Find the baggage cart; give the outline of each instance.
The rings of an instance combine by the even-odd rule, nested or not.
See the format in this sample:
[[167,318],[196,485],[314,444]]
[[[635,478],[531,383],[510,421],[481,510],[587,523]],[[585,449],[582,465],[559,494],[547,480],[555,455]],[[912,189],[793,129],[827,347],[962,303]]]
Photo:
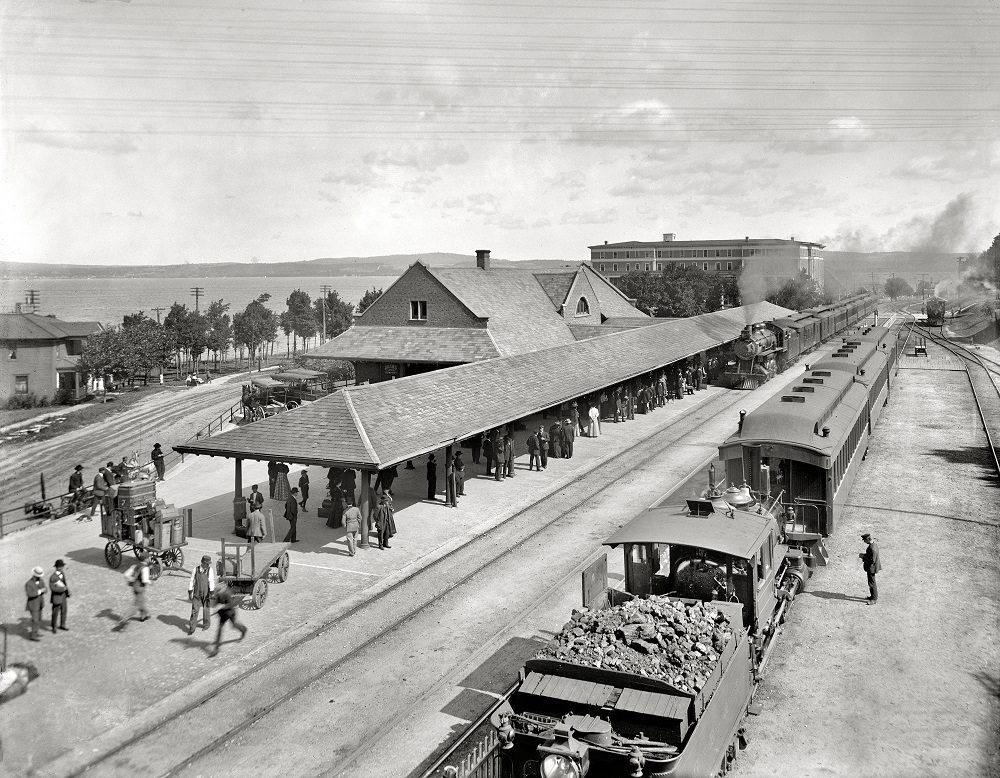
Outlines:
[[131,552],[137,557],[144,551],[148,556],[149,572],[152,580],[158,579],[163,569],[181,569],[184,562],[183,546],[187,545],[185,526],[180,512],[156,499],[155,481],[136,481],[119,484],[111,499],[112,512],[102,514],[102,526],[101,537],[107,540],[104,551],[106,563],[113,569],[120,568],[124,554]]
[[217,579],[224,582],[236,593],[250,595],[250,605],[255,609],[261,608],[266,600],[268,589],[268,578],[272,576],[279,582],[287,580],[290,564],[288,550],[290,543],[261,542],[251,543],[228,541],[224,537],[221,541],[221,557],[217,563]]

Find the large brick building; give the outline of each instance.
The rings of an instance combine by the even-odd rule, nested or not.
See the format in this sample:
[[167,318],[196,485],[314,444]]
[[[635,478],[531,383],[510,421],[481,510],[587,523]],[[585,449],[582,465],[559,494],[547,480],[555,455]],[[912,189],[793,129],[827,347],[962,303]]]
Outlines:
[[476,267],[431,268],[417,261],[370,306],[355,318],[354,326],[310,355],[353,361],[358,382],[376,382],[465,363],[534,351],[649,323],[654,320],[635,308],[630,300],[586,264],[564,272],[543,272],[491,267],[489,250],[477,250]]
[[72,391],[74,399],[82,395],[86,387],[80,376],[78,365],[87,336],[103,328],[98,322],[67,322],[34,313],[2,313],[0,318],[0,402],[4,403],[14,396],[54,399],[57,391],[64,388]]
[[822,288],[824,284],[823,258],[819,252],[825,247],[821,244],[794,240],[749,238],[728,240],[677,241],[673,233],[665,233],[661,241],[630,241],[589,247],[591,265],[606,278],[613,280],[631,271],[658,271],[667,266],[694,267],[713,274],[735,276],[741,272],[752,272],[768,287],[777,286],[803,271]]

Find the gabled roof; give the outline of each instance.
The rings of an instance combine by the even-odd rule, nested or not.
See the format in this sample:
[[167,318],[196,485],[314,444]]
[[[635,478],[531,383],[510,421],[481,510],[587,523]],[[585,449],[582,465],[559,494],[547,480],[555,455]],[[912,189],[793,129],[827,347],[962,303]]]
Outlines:
[[391,381],[346,388],[310,404],[201,441],[174,446],[180,452],[331,466],[349,465],[364,469],[381,469],[430,452],[470,435],[514,421],[565,401],[625,381],[736,338],[748,319],[753,321],[785,314],[789,311],[767,302],[741,309],[734,309],[668,322],[517,355],[471,363]]
[[57,340],[74,337],[84,337],[103,328],[99,322],[64,322],[53,317],[24,313],[0,313],[0,340]]
[[620,317],[638,318],[647,317],[645,313],[637,309],[622,292],[588,264],[582,264],[581,271],[586,275],[598,298],[603,316],[607,318]]
[[534,272],[533,275],[546,293],[557,311],[565,303],[569,292],[577,275],[575,272],[551,273]]
[[484,328],[441,328],[417,326],[355,326],[310,353],[310,358],[331,358],[362,361],[377,361],[396,360],[409,362],[462,363],[494,358],[501,355],[488,330]]
[[506,356],[574,342],[574,338],[533,273],[514,269],[489,269],[471,268],[427,268],[431,274],[478,316],[488,318],[488,328],[501,355]]

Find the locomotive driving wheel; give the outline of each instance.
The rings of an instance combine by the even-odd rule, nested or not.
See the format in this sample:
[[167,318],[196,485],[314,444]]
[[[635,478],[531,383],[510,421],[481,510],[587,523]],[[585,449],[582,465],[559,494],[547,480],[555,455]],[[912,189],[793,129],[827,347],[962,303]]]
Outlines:
[[104,554],[107,565],[112,569],[116,569],[120,567],[122,560],[122,549],[116,541],[112,541],[107,543],[104,550]]

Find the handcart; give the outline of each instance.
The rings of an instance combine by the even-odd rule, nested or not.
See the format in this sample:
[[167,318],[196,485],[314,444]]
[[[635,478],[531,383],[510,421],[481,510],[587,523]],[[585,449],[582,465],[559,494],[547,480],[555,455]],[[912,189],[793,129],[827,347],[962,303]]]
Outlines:
[[287,580],[290,564],[288,550],[290,543],[261,542],[250,543],[227,541],[224,537],[221,542],[221,557],[217,564],[217,577],[237,593],[250,595],[250,605],[255,609],[261,608],[266,600],[268,589],[268,578],[274,568],[276,581],[281,582]]
[[181,569],[184,562],[183,546],[187,545],[185,529],[180,512],[156,499],[155,481],[136,481],[119,484],[115,495],[111,499],[111,512],[102,514],[102,528],[101,537],[108,540],[104,550],[105,560],[109,567],[116,569],[121,566],[123,555],[131,551],[137,558],[143,551],[148,555],[149,573],[152,580],[158,579],[163,569]]

